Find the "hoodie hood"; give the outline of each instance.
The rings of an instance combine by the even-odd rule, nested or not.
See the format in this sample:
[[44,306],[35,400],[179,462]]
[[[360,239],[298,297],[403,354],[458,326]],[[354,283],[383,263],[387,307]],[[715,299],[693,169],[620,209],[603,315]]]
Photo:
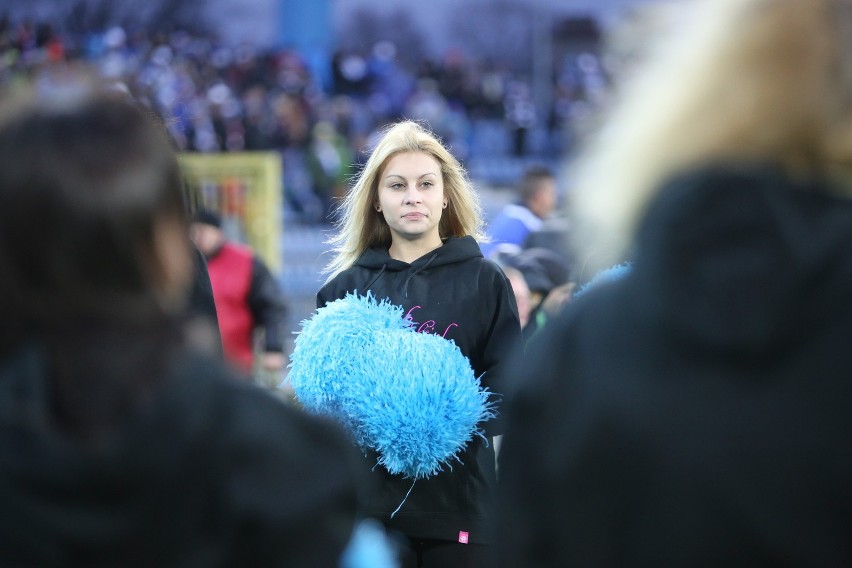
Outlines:
[[399,273],[408,272],[404,286],[404,291],[407,298],[408,286],[411,279],[428,268],[435,268],[466,261],[473,258],[483,257],[479,246],[473,237],[467,236],[463,237],[451,237],[446,240],[443,245],[410,263],[391,258],[386,247],[373,247],[365,251],[355,264],[360,267],[379,271],[371,281],[363,289],[368,289],[386,273]]
[[373,247],[365,251],[355,264],[359,266],[372,269],[380,269],[384,267],[386,270],[398,272],[410,269],[416,269],[428,264],[434,267],[461,262],[473,258],[482,256],[479,246],[472,236],[452,237],[445,240],[443,245],[410,263],[405,262],[391,258],[386,247]]
[[633,284],[642,294],[638,308],[644,318],[656,319],[679,340],[695,340],[697,345],[745,353],[761,354],[790,345],[818,323],[848,310],[849,285],[852,281],[852,201],[838,195],[824,182],[793,180],[774,167],[707,170],[676,179],[663,188],[657,200],[652,203],[638,232]]

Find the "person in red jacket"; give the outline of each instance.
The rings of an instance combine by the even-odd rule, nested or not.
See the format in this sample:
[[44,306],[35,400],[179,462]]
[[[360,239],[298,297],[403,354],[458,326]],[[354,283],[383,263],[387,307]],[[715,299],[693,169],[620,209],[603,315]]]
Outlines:
[[230,241],[222,228],[221,218],[216,212],[206,209],[199,209],[194,215],[191,231],[193,241],[206,258],[216,306],[225,359],[249,377],[252,373],[255,359],[255,332],[261,330],[264,336],[260,365],[267,371],[274,373],[284,370],[286,362],[283,346],[284,323],[286,314],[286,308],[276,281],[263,261],[247,246]]

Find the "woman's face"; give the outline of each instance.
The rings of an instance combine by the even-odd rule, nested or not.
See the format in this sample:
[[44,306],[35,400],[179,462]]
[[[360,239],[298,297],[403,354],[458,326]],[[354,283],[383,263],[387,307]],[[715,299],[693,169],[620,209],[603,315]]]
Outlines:
[[392,239],[422,240],[435,245],[440,245],[439,222],[447,202],[444,196],[444,186],[439,162],[429,154],[424,152],[403,152],[390,158],[380,174],[378,188],[378,198],[374,206],[379,207],[391,231]]

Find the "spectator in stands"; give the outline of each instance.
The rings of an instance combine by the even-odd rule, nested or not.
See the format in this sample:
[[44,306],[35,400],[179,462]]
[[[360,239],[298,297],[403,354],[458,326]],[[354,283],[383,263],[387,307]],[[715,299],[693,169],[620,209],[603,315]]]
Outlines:
[[570,299],[572,291],[576,283],[573,278],[568,260],[552,250],[541,248],[528,248],[509,257],[506,261],[507,265],[519,271],[523,276],[529,291],[529,320],[523,331],[525,340],[529,339],[551,319],[556,316]]
[[356,470],[346,437],[331,425],[300,413],[252,385],[242,384],[213,357],[192,347],[183,324],[193,272],[179,165],[161,128],[123,94],[76,81],[23,92],[3,100],[0,110],[0,454],[0,565],[18,566],[337,566],[356,522]]
[[576,207],[583,231],[604,253],[602,265],[633,258],[628,274],[583,293],[527,348],[527,359],[516,370],[527,387],[512,403],[500,457],[501,489],[498,566],[852,566],[852,461],[850,451],[852,391],[852,306],[848,300],[852,280],[852,137],[852,4],[846,0],[705,0],[684,6],[660,41],[616,93],[616,103],[577,164]]
[[335,208],[346,193],[347,184],[352,174],[352,168],[355,157],[346,139],[336,131],[335,126],[329,121],[321,121],[316,124],[312,131],[312,140],[307,153],[307,165],[313,184],[313,191],[321,199],[323,207],[322,213],[323,219],[330,220]]
[[518,80],[514,80],[508,83],[506,95],[504,100],[505,118],[512,142],[512,152],[515,157],[525,157],[529,151],[528,144],[529,131],[535,126],[537,120],[536,106],[533,99],[530,86],[525,82]]
[[223,230],[221,216],[212,210],[201,208],[194,214],[191,231],[193,241],[206,258],[215,301],[225,358],[247,377],[251,376],[255,365],[256,333],[263,333],[260,364],[264,370],[274,373],[282,372],[287,363],[284,351],[284,331],[286,308],[278,284],[262,259],[248,247],[229,240]]
[[530,232],[524,242],[523,249],[547,249],[563,257],[572,266],[577,264],[577,252],[572,245],[572,221],[568,211],[557,209],[544,220],[538,228]]
[[545,219],[551,215],[557,204],[557,184],[552,170],[543,166],[530,166],[523,174],[517,185],[517,201],[504,206],[498,215],[489,223],[488,232],[489,242],[481,245],[484,256],[489,257],[498,245],[508,244],[520,250],[529,234],[539,229]]
[[519,270],[510,266],[501,264],[501,268],[510,284],[514,295],[518,310],[519,320],[522,330],[526,328],[530,320],[532,298],[532,294],[523,273]]

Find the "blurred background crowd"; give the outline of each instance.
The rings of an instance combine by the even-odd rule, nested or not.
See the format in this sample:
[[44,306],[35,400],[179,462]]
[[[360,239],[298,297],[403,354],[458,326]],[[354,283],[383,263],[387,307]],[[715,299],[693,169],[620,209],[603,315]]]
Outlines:
[[[423,120],[450,144],[480,184],[511,186],[529,161],[554,164],[573,147],[593,106],[606,94],[608,60],[599,51],[604,26],[594,15],[555,16],[540,24],[533,7],[517,2],[496,2],[477,13],[468,5],[425,24],[401,7],[373,12],[357,9],[319,54],[308,42],[302,49],[285,35],[274,42],[235,40],[222,31],[228,24],[206,17],[202,5],[191,0],[163,3],[161,10],[122,12],[123,2],[109,4],[78,0],[61,12],[38,12],[38,3],[8,3],[0,21],[0,84],[9,84],[68,61],[89,61],[104,75],[116,79],[165,117],[179,149],[193,152],[280,151],[283,159],[285,215],[295,222],[318,223],[326,221],[333,198],[340,195],[378,128],[401,117]],[[429,50],[424,38],[456,21],[457,41]],[[327,2],[325,20],[331,20],[347,3]],[[310,20],[320,26],[332,25],[318,16]]]

